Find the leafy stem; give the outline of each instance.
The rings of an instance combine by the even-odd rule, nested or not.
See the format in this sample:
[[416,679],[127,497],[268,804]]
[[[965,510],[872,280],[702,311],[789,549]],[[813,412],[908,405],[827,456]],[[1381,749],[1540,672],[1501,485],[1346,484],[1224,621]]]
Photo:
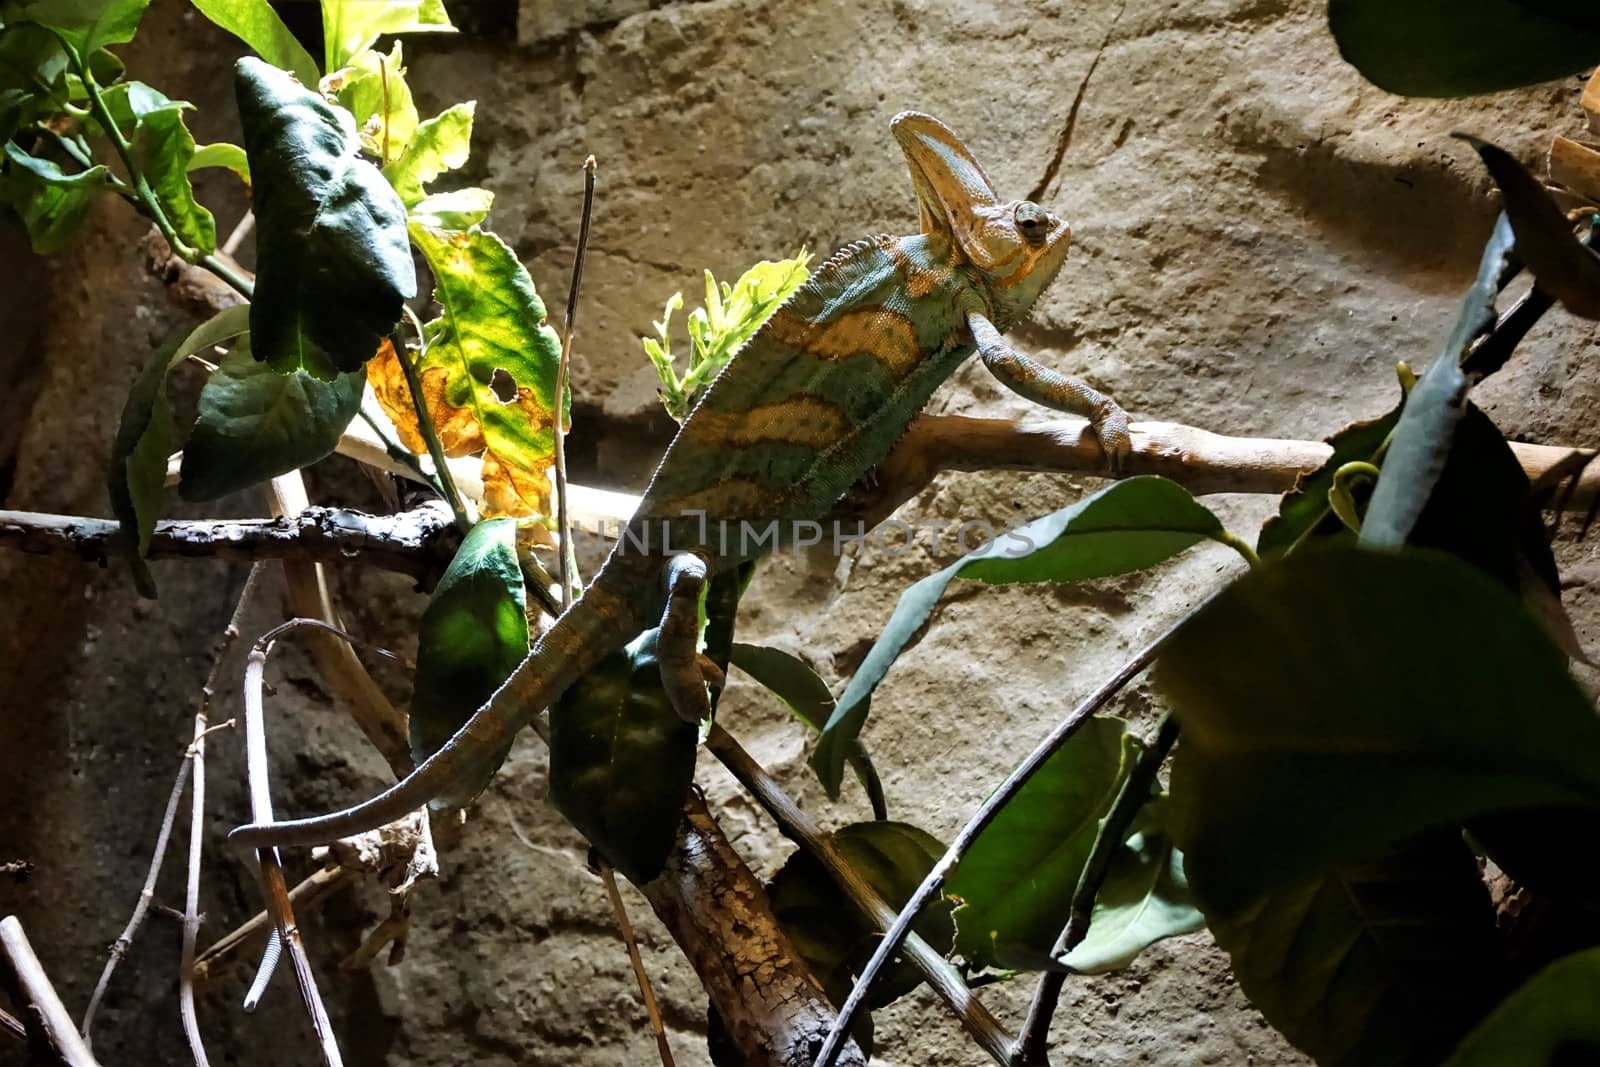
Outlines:
[[427,350],[427,341],[422,322],[409,307],[403,307],[404,313],[417,334],[418,344],[415,362],[408,355],[402,330],[396,329],[390,337],[397,359],[403,371],[418,423],[418,427],[434,465],[437,480],[458,527],[464,535],[474,525],[467,513],[447,462],[447,458],[439,438],[424,397],[419,366]]
[[1224,529],[1211,536],[1211,540],[1224,545],[1236,551],[1252,569],[1257,568],[1261,565],[1261,559],[1252,546],[1246,541],[1230,531]]

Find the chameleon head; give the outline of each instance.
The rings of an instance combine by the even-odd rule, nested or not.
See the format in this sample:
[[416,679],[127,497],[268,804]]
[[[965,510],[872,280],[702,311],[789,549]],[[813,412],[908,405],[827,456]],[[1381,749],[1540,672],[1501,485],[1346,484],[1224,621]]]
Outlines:
[[930,115],[908,111],[896,116],[890,126],[906,157],[920,205],[921,229],[931,238],[949,242],[956,257],[973,266],[985,280],[998,325],[1023,317],[1061,268],[1072,242],[1069,223],[1041,206],[1025,200],[1002,202],[976,159],[949,128]]

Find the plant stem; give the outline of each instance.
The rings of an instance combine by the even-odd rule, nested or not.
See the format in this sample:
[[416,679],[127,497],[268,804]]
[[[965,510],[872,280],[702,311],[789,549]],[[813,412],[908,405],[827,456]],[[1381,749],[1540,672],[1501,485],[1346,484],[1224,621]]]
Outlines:
[[1158,638],[1124,664],[1117,673],[1081,703],[1024,759],[986,800],[916,890],[874,952],[838,1014],[814,1067],[832,1067],[853,1021],[889,959],[899,951],[919,914],[940,894],[944,883],[976,839],[1057,750],[1156,658],[1161,649],[1214,597],[1215,593],[1167,629]]
[[1212,535],[1210,539],[1231,548],[1237,552],[1252,569],[1261,566],[1261,560],[1251,545],[1237,535],[1227,530],[1222,530],[1219,534]]
[[[1122,785],[1100,827],[1070,902],[1068,920],[1049,954],[1057,961],[1082,943],[1089,930],[1094,904],[1115,856],[1140,809],[1148,801],[1162,763],[1179,737],[1178,723],[1169,715],[1162,719],[1153,742],[1146,748]],[[1020,1067],[1043,1067],[1047,1062],[1049,1028],[1067,975],[1062,971],[1046,971],[1040,976],[1024,1027],[1024,1035],[1016,1050],[1012,1061]]]
[[676,1067],[659,1010],[637,944],[636,937],[617,883],[614,871],[609,864],[601,861],[599,871],[624,940],[632,967],[647,1011],[662,1067]]
[[426,352],[426,340],[422,325],[413,312],[406,308],[406,313],[418,335],[418,348],[416,362],[412,361],[408,356],[402,332],[397,329],[391,336],[391,343],[404,373],[419,429],[435,467],[435,473],[459,529],[464,534],[470,531],[473,524],[469,518],[448,466],[446,455],[437,433],[423,393],[421,376],[418,367]]
[[555,397],[554,465],[557,503],[559,546],[558,574],[563,609],[570,606],[572,600],[574,547],[571,540],[571,526],[569,517],[565,449],[567,398],[570,374],[570,358],[575,329],[575,319],[591,220],[596,174],[596,158],[589,154],[583,165],[585,180],[584,197],[559,359]]
[[[773,818],[783,833],[818,861],[867,922],[881,931],[891,931],[898,918],[894,911],[850,864],[834,844],[831,836],[820,829],[783,791],[770,774],[722,725],[713,723],[707,735],[706,746]],[[912,932],[906,939],[905,956],[918,968],[938,995],[945,1000],[964,1029],[998,1064],[1008,1064],[1013,1038],[967,986],[957,969],[921,938]]]
[[205,254],[198,259],[198,263],[206,268],[242,295],[248,300],[254,299],[254,283],[237,272],[217,255]]

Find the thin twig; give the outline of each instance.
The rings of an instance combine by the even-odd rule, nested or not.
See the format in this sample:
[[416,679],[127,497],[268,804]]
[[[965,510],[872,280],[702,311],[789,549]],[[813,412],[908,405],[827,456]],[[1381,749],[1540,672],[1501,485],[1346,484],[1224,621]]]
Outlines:
[[[1179,737],[1179,723],[1169,715],[1162,719],[1153,742],[1143,752],[1123,783],[1100,827],[1072,897],[1067,922],[1051,950],[1051,958],[1058,961],[1084,941],[1088,933],[1095,902],[1117,854],[1142,806],[1148,801],[1162,763]],[[1048,1064],[1048,1041],[1050,1027],[1067,974],[1062,970],[1047,970],[1039,978],[1013,1062],[1022,1067],[1043,1067]]]
[[27,1022],[25,1031],[33,1050],[44,1063],[54,1059],[71,1067],[98,1067],[94,1057],[78,1032],[31,946],[18,917],[11,915],[0,920],[0,975]]
[[663,1067],[674,1067],[674,1061],[661,1016],[638,949],[636,937],[623,902],[614,872],[609,864],[601,864],[599,871],[618,922],[650,1021],[658,1052]]
[[575,319],[591,219],[596,173],[596,158],[589,154],[583,165],[585,180],[584,198],[562,338],[555,396],[554,466],[557,498],[559,542],[558,578],[560,583],[563,609],[571,605],[573,577],[571,567],[573,552],[567,494],[567,476],[564,439],[566,430],[565,420],[571,351],[576,326]]
[[26,1030],[19,1019],[0,1008],[0,1030],[19,1040],[26,1040]]
[[230,257],[234,256],[240,246],[254,229],[255,221],[253,210],[247,210],[226,239],[220,249],[223,254]]
[[[193,967],[196,984],[203,984],[213,979],[213,971],[230,961],[232,956],[249,948],[259,941],[264,942],[273,925],[272,917],[263,909],[228,933],[224,935],[199,954]],[[337,890],[357,880],[359,873],[342,867],[323,867],[314,872],[291,889],[288,896],[299,917],[314,911]]]
[[[255,852],[260,881],[269,911],[273,914],[278,940],[288,948],[294,973],[315,1032],[324,1063],[329,1067],[340,1067],[342,1059],[297,926],[279,858],[275,849],[262,849]],[[253,822],[273,822],[273,816],[265,737],[263,693],[265,663],[270,650],[268,644],[258,641],[247,656],[244,690],[244,708],[247,767]]]
[[[897,918],[896,912],[848,862],[834,844],[831,836],[823,831],[784,792],[766,769],[720,724],[711,725],[705,745],[775,820],[782,832],[820,863],[869,924],[885,932],[891,929]],[[978,1045],[998,1063],[1006,1065],[1014,1039],[968,987],[955,967],[917,934],[911,933],[906,941],[904,955],[920,971]]]
[[435,468],[435,473],[459,529],[464,535],[472,526],[458,489],[453,480],[445,452],[438,434],[423,391],[419,366],[426,353],[427,342],[423,324],[408,306],[404,310],[418,337],[418,348],[415,362],[409,357],[402,332],[397,329],[391,336],[390,341],[405,378],[418,424],[418,429],[425,442]]
[[1156,658],[1161,649],[1213,598],[1206,599],[1129,660],[1115,674],[1075,708],[986,799],[914,893],[872,955],[833,1024],[815,1067],[831,1067],[844,1043],[853,1020],[887,962],[899,951],[919,914],[940,894],[945,882],[977,837],[1055,752]]

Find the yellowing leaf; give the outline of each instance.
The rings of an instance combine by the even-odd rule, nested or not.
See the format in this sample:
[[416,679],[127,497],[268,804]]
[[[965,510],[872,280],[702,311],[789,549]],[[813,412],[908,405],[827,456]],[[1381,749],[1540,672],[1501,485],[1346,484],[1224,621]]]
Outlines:
[[385,166],[401,157],[417,131],[419,115],[404,77],[405,71],[400,43],[396,42],[387,56],[375,50],[367,50],[354,57],[351,64],[323,78],[320,87],[324,97],[350,110],[356,122],[364,150]]
[[[484,515],[541,516],[551,513],[550,468],[553,462],[556,382],[560,345],[529,275],[501,239],[475,226],[463,233],[436,230],[412,221],[409,232],[434,273],[441,315],[424,327],[427,347],[419,368],[424,400],[446,454],[455,456],[483,453]],[[391,347],[384,344],[372,362],[369,377],[378,400],[395,423],[407,447],[421,454],[424,450],[403,372]]]

